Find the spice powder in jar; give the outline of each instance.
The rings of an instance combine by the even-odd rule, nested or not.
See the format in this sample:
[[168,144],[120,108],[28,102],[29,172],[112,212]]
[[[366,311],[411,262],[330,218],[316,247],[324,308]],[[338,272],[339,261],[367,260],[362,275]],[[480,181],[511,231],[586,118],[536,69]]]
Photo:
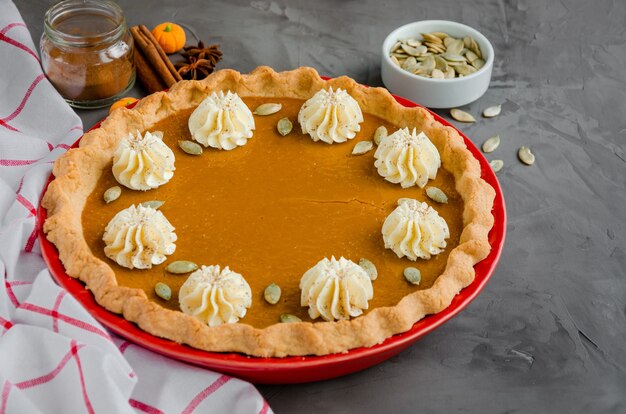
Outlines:
[[43,68],[49,80],[70,105],[79,108],[94,108],[107,106],[126,94],[135,82],[135,69],[133,57],[133,39],[129,32],[121,9],[116,3],[106,0],[65,0],[54,5],[47,11],[44,21],[44,31],[40,44]]

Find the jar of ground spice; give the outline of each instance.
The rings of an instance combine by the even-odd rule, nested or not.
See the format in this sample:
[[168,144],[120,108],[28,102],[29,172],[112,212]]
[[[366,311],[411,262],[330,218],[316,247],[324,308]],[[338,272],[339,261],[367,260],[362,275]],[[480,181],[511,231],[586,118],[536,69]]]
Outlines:
[[113,1],[105,0],[65,0],[54,5],[47,11],[44,21],[44,32],[41,39],[40,46],[43,69],[50,81],[70,105],[79,108],[94,108],[107,106],[125,95],[134,84],[135,78],[133,39],[128,30],[121,8]]

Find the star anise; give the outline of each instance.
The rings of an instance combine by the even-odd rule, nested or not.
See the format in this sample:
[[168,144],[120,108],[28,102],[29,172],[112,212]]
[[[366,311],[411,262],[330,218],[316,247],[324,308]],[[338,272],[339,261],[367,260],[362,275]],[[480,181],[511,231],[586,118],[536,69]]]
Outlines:
[[188,62],[182,63],[178,63],[174,66],[183,79],[192,80],[200,80],[205,78],[215,70],[215,64],[211,60],[205,59],[199,59],[195,57],[189,57]]
[[221,60],[222,54],[218,44],[213,44],[206,47],[202,41],[199,41],[198,46],[188,46],[184,48],[184,52],[180,54],[188,60],[192,57],[199,59],[205,59],[211,61],[214,66]]

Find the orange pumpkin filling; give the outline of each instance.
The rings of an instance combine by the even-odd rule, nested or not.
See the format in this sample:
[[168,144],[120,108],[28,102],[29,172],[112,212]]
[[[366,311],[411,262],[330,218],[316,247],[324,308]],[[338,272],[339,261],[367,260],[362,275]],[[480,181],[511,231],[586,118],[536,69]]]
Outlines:
[[[256,130],[246,145],[230,151],[206,149],[201,156],[186,155],[177,145],[178,140],[191,139],[187,123],[192,109],[167,118],[149,130],[164,132],[164,141],[176,154],[176,171],[170,182],[156,189],[144,192],[123,188],[122,197],[110,204],[105,204],[102,197],[105,190],[117,184],[109,166],[104,172],[83,211],[82,222],[85,238],[94,255],[113,267],[119,285],[143,289],[151,300],[169,309],[179,310],[177,292],[188,276],[168,274],[164,266],[175,260],[189,260],[199,264],[228,266],[245,277],[253,292],[252,306],[241,322],[260,328],[277,323],[282,313],[290,313],[310,322],[306,307],[301,307],[299,283],[303,273],[324,257],[343,256],[357,263],[360,258],[367,258],[376,265],[379,277],[373,282],[374,294],[368,309],[395,305],[406,295],[416,290],[429,288],[445,267],[449,252],[458,245],[462,224],[463,201],[456,191],[453,176],[443,168],[439,169],[436,179],[427,184],[441,188],[448,196],[448,204],[438,204],[426,197],[425,190],[415,187],[405,189],[383,180],[374,167],[374,150],[364,155],[351,155],[354,145],[361,140],[371,140],[377,127],[384,124],[391,133],[398,128],[383,120],[367,114],[355,139],[343,144],[328,144],[313,141],[301,133],[296,116],[304,101],[284,98],[242,98],[251,110],[270,100],[283,104],[282,110],[271,116],[255,116]],[[117,212],[131,205],[150,200],[164,200],[165,204],[160,209],[176,229],[178,238],[176,251],[166,262],[149,270],[125,269],[106,257],[102,237],[106,225]],[[385,249],[381,233],[382,223],[402,197],[415,198],[432,206],[448,223],[450,234],[446,251],[428,260],[399,259],[391,250]],[[277,283],[282,289],[281,300],[275,305],[270,305],[263,299],[263,290],[271,283]],[[403,271],[409,265],[420,269],[423,279],[418,287],[404,280]],[[172,288],[172,299],[166,302],[155,295],[154,284],[164,282]],[[276,130],[278,119],[288,117],[294,124],[294,130],[284,138]]]

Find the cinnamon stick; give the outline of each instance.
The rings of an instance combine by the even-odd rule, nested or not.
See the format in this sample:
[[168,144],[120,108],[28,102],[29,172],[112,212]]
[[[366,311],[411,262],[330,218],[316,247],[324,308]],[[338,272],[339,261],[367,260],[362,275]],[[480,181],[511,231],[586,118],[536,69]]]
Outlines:
[[144,25],[139,25],[140,30],[149,41],[155,48],[161,58],[162,61],[165,62],[169,72],[171,73],[176,81],[182,80],[182,78],[175,68],[158,42],[154,37],[148,28]]
[[164,90],[168,87],[160,78],[156,72],[152,69],[150,64],[147,60],[142,51],[138,48],[135,49],[134,59],[136,68],[137,78],[147,92],[151,94],[152,93]]
[[[136,45],[135,59],[139,80],[150,93],[170,87],[181,78],[169,60],[156,40],[149,32],[145,26],[133,26],[130,30]],[[149,37],[146,32],[150,35]]]

